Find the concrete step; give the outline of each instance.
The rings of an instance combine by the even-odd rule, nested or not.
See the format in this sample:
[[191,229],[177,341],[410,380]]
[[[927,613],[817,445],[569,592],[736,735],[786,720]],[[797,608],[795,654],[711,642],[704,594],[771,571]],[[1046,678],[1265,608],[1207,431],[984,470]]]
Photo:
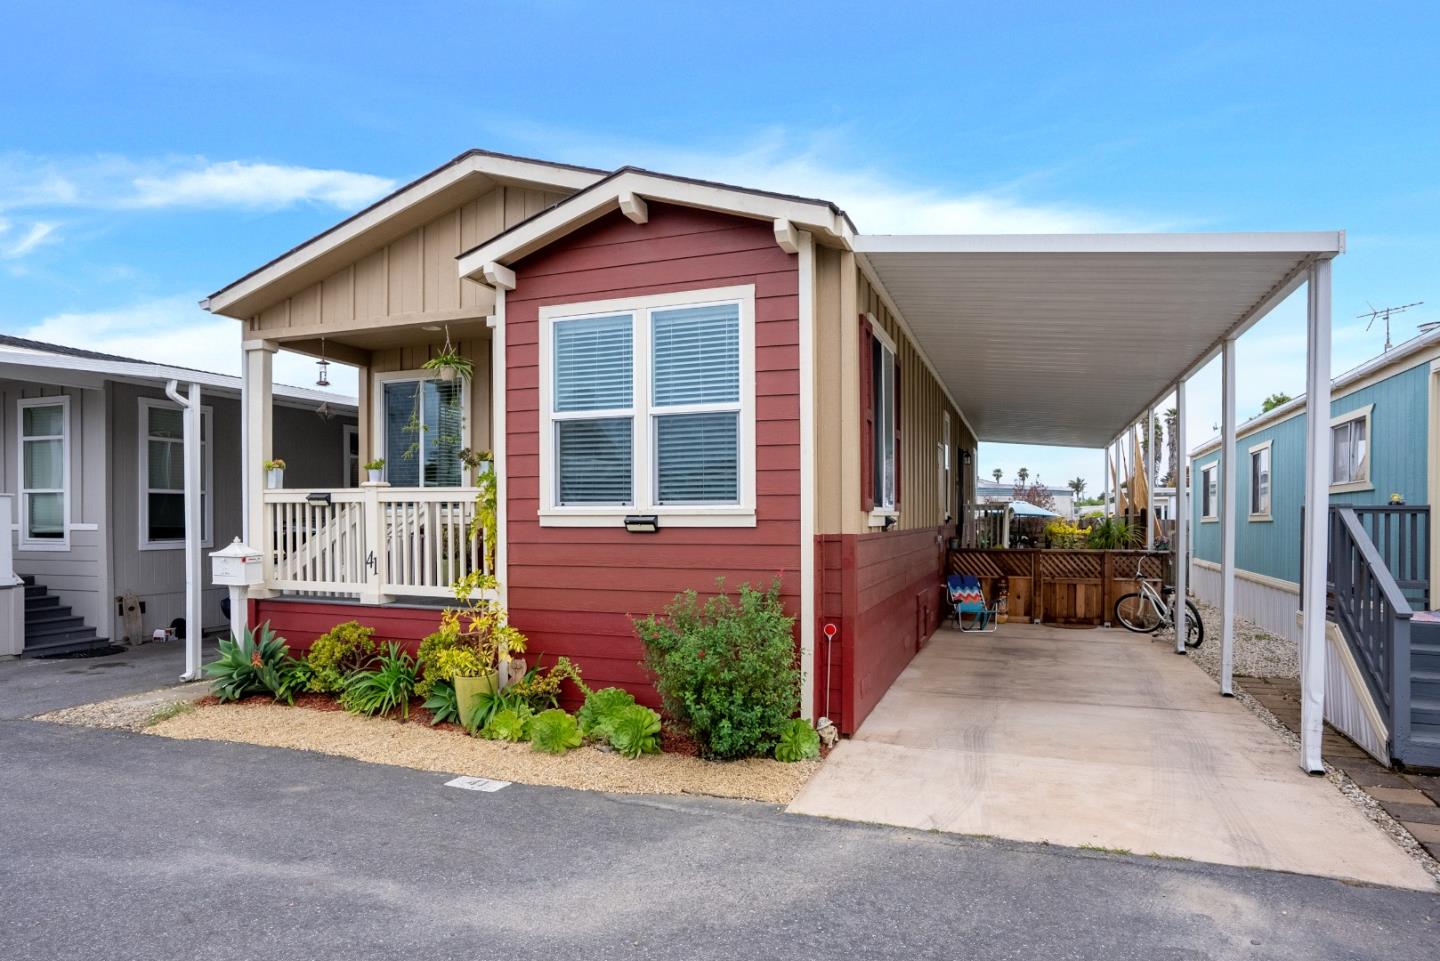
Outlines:
[[77,623],[68,623],[42,626],[32,630],[27,629],[25,633],[26,646],[48,643],[52,641],[73,640],[82,640],[86,638],[93,638],[97,633],[95,628],[84,625],[83,620],[76,618]]
[[80,653],[110,646],[110,639],[94,636],[92,630],[89,637],[49,640],[43,643],[32,644],[28,640],[21,656],[28,658]]
[[73,614],[69,607],[56,607],[42,609],[27,615],[24,624],[25,634],[28,636],[34,632],[72,624],[80,625],[84,623],[83,618]]

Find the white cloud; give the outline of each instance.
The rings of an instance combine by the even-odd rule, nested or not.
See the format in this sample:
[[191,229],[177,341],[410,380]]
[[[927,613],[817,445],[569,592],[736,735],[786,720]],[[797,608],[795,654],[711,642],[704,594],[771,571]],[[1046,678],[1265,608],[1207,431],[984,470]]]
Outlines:
[[0,258],[9,259],[17,259],[29,253],[43,244],[57,240],[55,232],[58,225],[52,222],[40,221],[32,222],[29,227],[17,237],[12,236],[11,225],[8,221],[0,219]]
[[[114,309],[80,312],[65,312],[46,317],[37,324],[14,332],[16,336],[143,360],[238,376],[241,368],[241,324],[233,319],[214,316],[198,308],[196,295],[184,295],[150,300]],[[312,386],[317,372],[313,358],[281,351],[274,360],[274,381],[301,386]],[[353,396],[357,389],[355,369],[336,363],[331,364],[332,391]]]
[[202,156],[133,159],[111,155],[84,157],[49,158],[15,153],[0,155],[0,210],[83,208],[95,209],[174,208],[218,208],[277,209],[303,203],[320,204],[347,211],[362,207],[393,189],[395,182],[389,178],[353,171],[235,160],[213,161]]

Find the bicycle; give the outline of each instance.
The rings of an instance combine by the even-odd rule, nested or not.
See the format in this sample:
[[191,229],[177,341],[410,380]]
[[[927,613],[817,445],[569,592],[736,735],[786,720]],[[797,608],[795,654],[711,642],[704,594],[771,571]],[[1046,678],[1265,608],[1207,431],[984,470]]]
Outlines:
[[[1174,586],[1164,584],[1159,592],[1142,573],[1143,557],[1137,560],[1135,579],[1139,585],[1139,590],[1122,596],[1115,602],[1114,613],[1116,621],[1129,631],[1145,634],[1153,634],[1164,628],[1173,628],[1175,621]],[[1197,648],[1204,642],[1204,628],[1198,609],[1186,598],[1186,648]]]

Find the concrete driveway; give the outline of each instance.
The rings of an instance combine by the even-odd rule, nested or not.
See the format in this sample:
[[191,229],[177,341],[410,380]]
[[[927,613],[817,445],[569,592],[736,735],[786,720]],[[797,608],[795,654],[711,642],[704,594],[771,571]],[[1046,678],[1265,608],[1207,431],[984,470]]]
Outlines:
[[1011,623],[988,635],[941,630],[905,671],[851,741],[843,742],[790,808],[790,812],[967,834],[1101,848],[1350,879],[1434,891],[1430,877],[1326,779],[1309,777],[1299,769],[1295,752],[1238,701],[1221,697],[1207,675],[1159,642],[1117,630],[1071,630]]
[[[186,664],[183,643],[179,641],[141,645],[107,657],[59,659],[13,658],[0,661],[0,719],[29,717],[55,710],[142,692],[177,684]],[[206,639],[205,656],[207,660],[215,652],[215,641]]]

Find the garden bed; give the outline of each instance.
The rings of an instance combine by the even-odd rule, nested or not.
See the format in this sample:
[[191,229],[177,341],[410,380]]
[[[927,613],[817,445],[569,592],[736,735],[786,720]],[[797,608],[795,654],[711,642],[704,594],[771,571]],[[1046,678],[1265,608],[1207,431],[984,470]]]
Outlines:
[[726,762],[707,761],[685,753],[658,753],[629,759],[596,746],[584,746],[559,755],[540,754],[528,744],[475,739],[454,725],[431,727],[420,713],[407,722],[381,718],[368,718],[321,706],[335,703],[318,698],[302,698],[294,708],[256,697],[236,703],[220,704],[208,699],[195,709],[164,720],[146,729],[146,733],[177,739],[227,741],[318,752],[362,761],[530,784],[629,794],[694,794],[788,804],[820,766],[820,760],[785,763],[760,757]]

